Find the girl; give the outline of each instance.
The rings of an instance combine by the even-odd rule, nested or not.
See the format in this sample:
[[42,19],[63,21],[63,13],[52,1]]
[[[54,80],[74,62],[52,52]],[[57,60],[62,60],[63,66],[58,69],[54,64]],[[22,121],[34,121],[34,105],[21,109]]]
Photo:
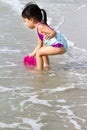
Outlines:
[[37,4],[28,3],[25,7],[22,12],[22,15],[23,19],[28,27],[32,29],[36,28],[35,29],[37,30],[38,40],[38,44],[37,46],[31,54],[28,55],[31,57],[32,57],[36,56],[37,66],[37,70],[42,71],[45,66],[45,69],[49,69],[50,68],[49,64],[49,60],[48,55],[64,54],[67,50],[67,42],[63,36],[62,37],[61,33],[55,31],[55,30],[48,26],[47,21],[47,15],[44,9],[40,9]]

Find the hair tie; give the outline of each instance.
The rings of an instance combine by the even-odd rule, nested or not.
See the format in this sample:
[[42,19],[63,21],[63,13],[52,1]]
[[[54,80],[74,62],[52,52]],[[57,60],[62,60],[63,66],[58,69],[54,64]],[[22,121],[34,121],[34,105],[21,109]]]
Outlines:
[[42,8],[41,10],[42,18],[41,22],[44,23],[44,13]]

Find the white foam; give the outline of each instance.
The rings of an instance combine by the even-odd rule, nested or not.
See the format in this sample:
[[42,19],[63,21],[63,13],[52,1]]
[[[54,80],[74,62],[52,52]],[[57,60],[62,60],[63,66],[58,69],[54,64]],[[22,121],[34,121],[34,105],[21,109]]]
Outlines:
[[33,130],[41,130],[41,129],[44,125],[42,123],[38,123],[39,121],[39,119],[35,120],[27,118],[22,118],[24,124],[27,124],[31,126]]
[[[72,125],[76,128],[74,129],[81,130],[82,130],[81,125],[80,126],[79,121],[83,121],[81,122],[84,123],[87,121],[75,115],[74,113],[70,108],[75,106],[72,105],[70,106],[61,106],[61,109],[56,112],[61,113],[63,114],[64,112],[64,118],[61,114],[62,119],[63,118],[69,119],[69,122],[72,124],[74,124]],[[66,114],[66,115],[65,116],[65,114]]]
[[64,24],[64,16],[61,16],[61,20],[57,27],[57,30],[60,29],[58,28]]
[[79,106],[87,106],[87,104],[82,104]]
[[21,106],[25,106],[23,105],[27,102],[31,102],[35,104],[38,104],[47,106],[51,107],[52,105],[49,104],[47,100],[43,100],[36,98],[39,96],[35,95],[34,96],[30,96],[30,98],[26,100],[21,102],[20,105]]
[[47,90],[51,92],[49,93],[60,92],[73,89],[76,87],[74,86],[71,86],[67,87],[58,87],[54,89],[49,90],[51,89]]
[[[8,64],[9,63],[9,65],[4,65],[0,66],[0,68],[12,67],[18,66],[20,66],[11,62],[6,62]],[[0,76],[0,78],[1,78],[1,77]]]
[[71,119],[70,122],[71,123],[74,125],[77,130],[81,130],[81,127],[75,120]]
[[19,126],[20,124],[21,123],[16,123],[8,124],[0,122],[0,128],[15,128]]
[[59,99],[61,100],[57,100],[57,102],[64,103],[66,103],[66,100],[64,99]]
[[69,48],[73,48],[74,46],[74,42],[73,42],[69,40],[67,40],[68,46]]
[[15,50],[9,49],[5,47],[5,48],[0,49],[0,53],[20,53],[22,51],[20,50]]
[[49,104],[47,100],[42,100],[37,98],[38,96],[36,94],[34,97],[33,95],[30,99],[29,97],[29,101],[31,101],[33,103],[44,105],[52,107],[50,106],[53,106]]
[[22,12],[21,11],[22,6],[19,0],[0,0],[3,2],[10,5],[12,8],[14,10],[18,13]]
[[74,12],[78,11],[83,8],[87,6],[85,4],[81,6],[74,10]]
[[0,92],[12,91],[10,90],[13,90],[7,87],[0,86]]

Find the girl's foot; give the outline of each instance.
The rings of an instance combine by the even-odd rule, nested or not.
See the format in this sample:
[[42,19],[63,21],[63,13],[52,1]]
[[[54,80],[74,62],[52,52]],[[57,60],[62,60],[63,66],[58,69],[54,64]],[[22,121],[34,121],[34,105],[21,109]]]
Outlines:
[[52,68],[49,66],[45,66],[44,69],[46,71],[48,71]]

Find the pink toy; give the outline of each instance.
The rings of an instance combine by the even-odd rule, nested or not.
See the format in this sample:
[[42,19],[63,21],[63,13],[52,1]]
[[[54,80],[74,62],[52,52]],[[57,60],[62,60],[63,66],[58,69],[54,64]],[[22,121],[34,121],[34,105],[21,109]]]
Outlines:
[[23,60],[24,64],[25,65],[34,67],[35,65],[36,67],[36,58],[34,57],[29,57],[28,55],[26,56],[25,56]]

